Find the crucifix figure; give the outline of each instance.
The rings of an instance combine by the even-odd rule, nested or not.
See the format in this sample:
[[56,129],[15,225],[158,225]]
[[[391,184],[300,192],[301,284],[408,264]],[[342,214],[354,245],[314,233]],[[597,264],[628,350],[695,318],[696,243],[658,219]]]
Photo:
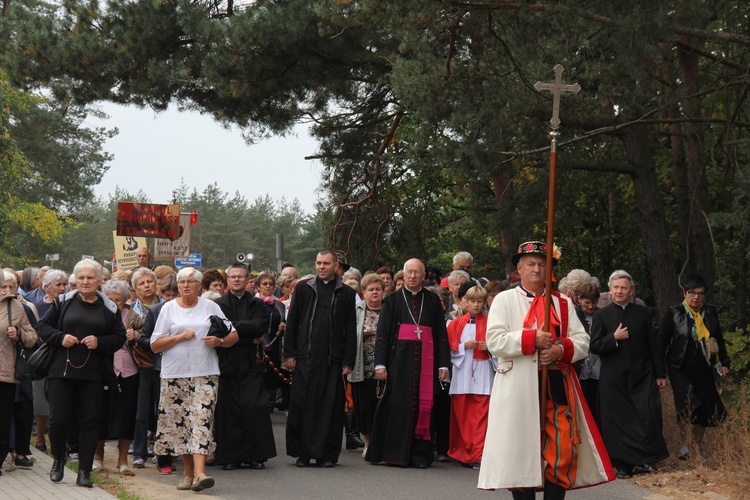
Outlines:
[[578,93],[580,90],[580,84],[564,84],[562,81],[562,74],[564,70],[563,66],[559,64],[553,68],[556,76],[553,83],[547,83],[537,82],[534,86],[535,90],[540,91],[545,90],[550,91],[553,95],[553,114],[550,122],[553,130],[557,130],[560,124],[559,115],[560,96],[564,92]]
[[421,342],[421,335],[422,331],[419,327],[419,325],[416,326],[418,327],[414,330],[418,337],[418,341],[419,339]]

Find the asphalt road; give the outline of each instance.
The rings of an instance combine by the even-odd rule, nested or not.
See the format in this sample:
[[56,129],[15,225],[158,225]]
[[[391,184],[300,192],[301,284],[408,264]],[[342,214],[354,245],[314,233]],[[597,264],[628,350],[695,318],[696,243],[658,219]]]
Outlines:
[[[299,468],[294,465],[294,459],[285,455],[284,431],[286,419],[282,411],[271,415],[275,434],[278,456],[266,462],[266,469],[261,471],[246,469],[225,472],[219,467],[210,467],[208,473],[216,479],[215,487],[199,495],[225,499],[349,499],[353,498],[365,500],[438,498],[449,499],[511,499],[509,491],[486,492],[476,489],[478,471],[457,466],[450,463],[436,463],[426,470],[406,469],[395,467],[370,465],[361,458],[361,450],[356,452],[342,451],[338,465],[331,469],[322,469],[314,466]],[[628,481],[619,480],[597,487],[569,492],[567,498],[577,500],[632,499],[656,498],[656,496]],[[179,479],[179,474],[170,476],[151,476],[150,479],[163,484],[176,493],[182,493],[172,489]]]

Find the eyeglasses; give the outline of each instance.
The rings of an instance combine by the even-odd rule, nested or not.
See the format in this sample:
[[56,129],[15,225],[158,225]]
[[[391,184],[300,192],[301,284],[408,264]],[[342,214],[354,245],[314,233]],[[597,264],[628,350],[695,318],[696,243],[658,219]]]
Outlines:
[[241,276],[228,276],[227,279],[230,280],[239,280],[247,278],[247,276],[243,276],[245,275]]
[[418,276],[424,273],[423,271],[415,270],[407,270],[409,271],[404,271],[404,274],[410,276]]

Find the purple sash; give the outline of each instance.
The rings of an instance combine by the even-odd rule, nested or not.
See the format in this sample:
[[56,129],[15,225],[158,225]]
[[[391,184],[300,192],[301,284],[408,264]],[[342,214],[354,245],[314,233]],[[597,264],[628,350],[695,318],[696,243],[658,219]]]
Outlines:
[[406,324],[400,324],[398,335],[398,340],[422,342],[421,365],[419,396],[419,412],[415,432],[416,438],[424,440],[431,441],[430,424],[431,413],[433,404],[434,360],[433,337],[431,327],[422,325]]

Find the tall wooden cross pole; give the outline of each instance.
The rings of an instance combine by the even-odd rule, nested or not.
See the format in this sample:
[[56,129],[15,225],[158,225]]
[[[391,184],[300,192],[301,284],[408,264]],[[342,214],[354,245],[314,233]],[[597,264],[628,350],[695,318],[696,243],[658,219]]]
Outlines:
[[[553,260],[554,238],[555,195],[557,159],[557,139],[560,135],[557,130],[560,125],[559,113],[560,97],[563,92],[576,93],[580,92],[580,85],[576,84],[568,85],[564,84],[562,80],[563,66],[558,64],[554,67],[555,79],[553,83],[547,83],[537,82],[533,87],[538,91],[550,91],[553,95],[553,113],[550,122],[552,129],[549,134],[551,142],[549,188],[548,211],[547,242],[545,298],[545,310],[543,331],[549,331],[551,310],[553,302],[552,297]],[[540,419],[542,432],[544,433],[547,391],[547,376],[548,368],[545,364],[542,368],[542,374],[540,388]]]

